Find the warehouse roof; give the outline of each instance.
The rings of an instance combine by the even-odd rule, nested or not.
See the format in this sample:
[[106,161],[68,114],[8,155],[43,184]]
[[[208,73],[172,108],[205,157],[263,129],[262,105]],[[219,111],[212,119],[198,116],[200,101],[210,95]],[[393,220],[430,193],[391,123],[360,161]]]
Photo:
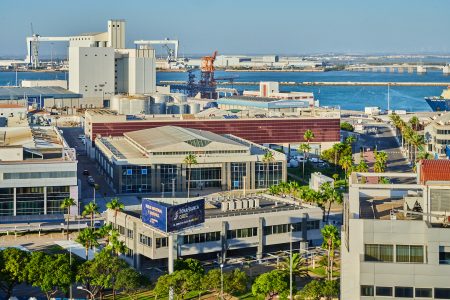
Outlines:
[[247,149],[249,148],[237,142],[220,135],[207,131],[188,128],[184,128],[175,126],[164,126],[162,127],[147,129],[124,133],[124,136],[142,149],[148,152],[161,151],[174,151],[178,150],[182,147],[185,150],[192,150],[200,148],[216,148],[220,151],[225,145],[227,149]]
[[429,181],[450,181],[450,160],[446,160],[442,159],[443,160],[422,160],[420,163],[420,183],[424,184]]
[[58,98],[82,98],[81,94],[74,93],[70,91],[60,87],[0,87],[0,100],[15,100],[22,99],[26,97]]

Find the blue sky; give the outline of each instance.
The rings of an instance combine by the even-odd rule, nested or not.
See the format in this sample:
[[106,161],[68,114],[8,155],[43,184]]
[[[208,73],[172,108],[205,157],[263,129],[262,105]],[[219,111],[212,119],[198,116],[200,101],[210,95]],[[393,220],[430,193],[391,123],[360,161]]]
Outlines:
[[[25,36],[30,35],[30,21],[38,34],[50,36],[71,35],[83,32],[106,31],[106,21],[111,18],[122,18],[127,20],[127,45],[132,47],[132,41],[138,39],[161,39],[165,37],[180,39],[182,54],[204,54],[217,50],[224,54],[296,54],[319,53],[422,53],[427,52],[450,53],[450,41],[448,33],[450,26],[450,1],[444,0],[297,0],[166,0],[162,1],[144,0],[131,0],[125,1],[105,0],[0,0],[0,55],[15,55],[20,56],[25,54]],[[64,53],[64,46],[54,46],[54,52]],[[49,45],[42,45],[42,53],[49,53]]]

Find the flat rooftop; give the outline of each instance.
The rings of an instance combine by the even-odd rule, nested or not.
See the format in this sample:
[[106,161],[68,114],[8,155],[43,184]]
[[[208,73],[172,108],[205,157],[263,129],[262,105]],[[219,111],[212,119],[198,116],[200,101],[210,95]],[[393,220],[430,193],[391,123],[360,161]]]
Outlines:
[[2,86],[4,87],[0,87],[0,100],[17,100],[24,99],[24,97],[49,98],[82,98],[81,94],[74,93],[70,91],[60,87],[8,87]]

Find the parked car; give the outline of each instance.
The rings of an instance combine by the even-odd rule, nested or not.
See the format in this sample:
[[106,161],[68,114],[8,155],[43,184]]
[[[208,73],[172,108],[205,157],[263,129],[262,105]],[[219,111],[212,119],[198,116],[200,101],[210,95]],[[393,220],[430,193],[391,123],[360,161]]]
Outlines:
[[85,135],[83,134],[81,134],[77,137],[80,139],[85,139]]
[[98,220],[96,220],[95,222],[94,220],[93,226],[95,229],[99,229],[102,225],[102,222]]
[[89,171],[85,169],[84,171],[83,169],[83,175],[89,175]]
[[309,159],[312,163],[323,163],[324,161],[316,157],[313,157]]

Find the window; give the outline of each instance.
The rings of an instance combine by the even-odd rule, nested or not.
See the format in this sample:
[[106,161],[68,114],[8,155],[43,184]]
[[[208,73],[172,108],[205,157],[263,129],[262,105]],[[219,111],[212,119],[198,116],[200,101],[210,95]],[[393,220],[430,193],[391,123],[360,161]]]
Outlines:
[[250,237],[257,236],[257,227],[252,227],[254,228],[248,228],[229,230],[227,232],[227,237],[228,239],[239,238],[245,238]]
[[5,173],[3,174],[3,178],[4,180],[17,179],[31,179],[52,178],[61,178],[76,177],[77,175],[76,171],[53,171],[49,172],[38,172],[16,173]]
[[125,235],[125,227],[121,226],[122,225],[117,225],[117,229],[118,231],[121,235]]
[[450,288],[435,288],[434,291],[434,295],[435,299],[450,299]]
[[133,230],[129,229],[127,229],[127,236],[129,239],[133,239]]
[[139,234],[139,241],[140,243],[149,247],[151,247],[152,243],[151,242],[151,238],[145,235],[141,234]]
[[313,221],[308,221],[307,224],[307,230],[321,229],[320,228],[320,220],[315,220]]
[[395,287],[395,297],[406,298],[413,298],[413,287]]
[[389,262],[393,262],[393,245],[388,245],[370,244],[366,244],[365,247],[365,253],[364,257],[365,261],[370,261]]
[[374,296],[374,287],[370,285],[361,285],[361,296]]
[[439,264],[450,264],[450,246],[439,246]]
[[158,248],[167,247],[168,243],[168,239],[166,238],[156,238],[156,248]]
[[430,288],[415,288],[415,297],[418,298],[432,298],[432,289]]
[[219,241],[221,238],[220,231],[215,231],[217,232],[212,232],[196,234],[188,235],[183,236],[183,243],[185,244],[204,243],[204,242]]
[[411,245],[397,245],[396,248],[396,262],[415,263],[423,263],[424,261],[424,253],[423,246]]
[[376,289],[376,296],[393,296],[393,291],[392,287],[381,287],[377,286]]

